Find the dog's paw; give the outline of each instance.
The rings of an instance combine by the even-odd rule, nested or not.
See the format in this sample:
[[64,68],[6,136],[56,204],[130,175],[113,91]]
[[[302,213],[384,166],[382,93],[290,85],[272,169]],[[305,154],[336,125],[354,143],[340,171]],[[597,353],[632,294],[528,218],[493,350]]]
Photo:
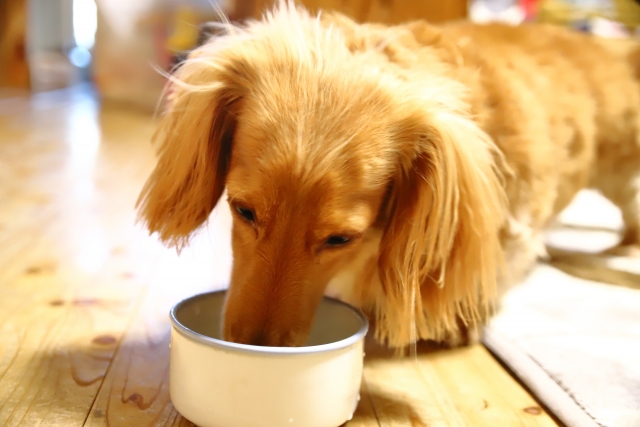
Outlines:
[[442,344],[449,348],[456,348],[474,345],[479,343],[482,337],[483,325],[476,323],[466,323],[460,319],[457,319],[457,329],[448,333]]

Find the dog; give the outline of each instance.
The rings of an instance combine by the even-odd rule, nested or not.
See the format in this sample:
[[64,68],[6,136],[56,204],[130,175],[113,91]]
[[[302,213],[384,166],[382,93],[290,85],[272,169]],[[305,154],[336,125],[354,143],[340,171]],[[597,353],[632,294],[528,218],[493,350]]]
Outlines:
[[312,14],[283,0],[272,11],[241,26],[226,24],[225,31],[191,52],[187,60],[169,77],[172,95],[155,135],[159,159],[138,200],[139,214],[151,233],[157,233],[164,243],[181,249],[203,224],[224,193],[234,218],[232,232],[233,268],[224,311],[223,339],[239,343],[274,346],[304,346],[322,296],[329,293],[363,309],[375,324],[375,338],[391,348],[403,348],[421,339],[458,343],[488,320],[503,290],[520,281],[545,253],[542,232],[582,188],[596,188],[621,209],[626,226],[619,250],[640,246],[640,89],[632,56],[613,51],[590,36],[557,27],[531,24],[514,27],[460,22],[437,26],[418,21],[397,26],[359,24],[340,14]]

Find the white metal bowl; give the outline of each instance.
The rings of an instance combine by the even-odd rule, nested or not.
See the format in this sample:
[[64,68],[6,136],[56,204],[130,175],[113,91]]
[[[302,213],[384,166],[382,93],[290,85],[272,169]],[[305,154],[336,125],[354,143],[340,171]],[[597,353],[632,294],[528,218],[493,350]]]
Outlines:
[[365,316],[355,308],[326,296],[319,307],[307,347],[265,347],[237,344],[221,340],[221,329],[225,290],[195,296],[178,303],[170,312],[172,324],[170,363],[170,393],[173,404],[183,416],[200,427],[336,427],[351,419],[358,403],[363,364],[363,345],[368,326]]

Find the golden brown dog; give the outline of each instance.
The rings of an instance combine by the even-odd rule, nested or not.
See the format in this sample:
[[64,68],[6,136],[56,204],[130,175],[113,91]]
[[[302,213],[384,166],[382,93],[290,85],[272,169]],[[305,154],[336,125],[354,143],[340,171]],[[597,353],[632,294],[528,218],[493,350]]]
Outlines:
[[437,28],[421,21],[400,26],[360,25],[340,15],[315,17],[284,2],[261,20],[232,28],[195,50],[170,79],[175,91],[155,137],[159,147],[159,161],[140,197],[141,214],[151,232],[158,232],[163,241],[179,247],[202,225],[226,189],[234,220],[232,239],[234,265],[224,318],[224,338],[243,343],[296,346],[305,342],[319,301],[328,288],[367,311],[376,321],[376,338],[396,348],[420,339],[453,340],[467,327],[479,323],[500,290],[519,280],[544,252],[541,232],[582,187],[596,187],[621,208],[627,227],[622,245],[633,246],[640,243],[640,88],[629,59],[608,50],[587,36],[548,26],[477,26],[465,22]]

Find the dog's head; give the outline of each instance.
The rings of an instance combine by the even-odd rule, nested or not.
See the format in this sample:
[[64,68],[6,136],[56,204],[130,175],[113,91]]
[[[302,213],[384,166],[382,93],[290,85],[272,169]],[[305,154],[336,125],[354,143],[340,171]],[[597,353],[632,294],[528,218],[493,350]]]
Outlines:
[[451,325],[455,315],[471,316],[479,299],[488,296],[493,284],[498,256],[497,229],[502,218],[500,192],[488,139],[465,115],[459,86],[445,77],[422,68],[420,79],[390,62],[384,51],[358,51],[346,42],[344,34],[291,7],[282,6],[275,13],[242,29],[230,28],[229,33],[197,49],[171,79],[174,86],[171,103],[155,137],[159,147],[159,161],[140,197],[141,214],[152,232],[158,232],[163,241],[180,247],[205,220],[226,190],[234,220],[232,238],[234,265],[225,311],[224,338],[237,342],[267,345],[302,345],[308,335],[314,315],[328,282],[373,241],[378,249],[376,264],[379,279],[370,284],[374,300],[361,302],[377,307],[380,337],[396,347],[407,344],[418,326],[419,335],[435,337]]

